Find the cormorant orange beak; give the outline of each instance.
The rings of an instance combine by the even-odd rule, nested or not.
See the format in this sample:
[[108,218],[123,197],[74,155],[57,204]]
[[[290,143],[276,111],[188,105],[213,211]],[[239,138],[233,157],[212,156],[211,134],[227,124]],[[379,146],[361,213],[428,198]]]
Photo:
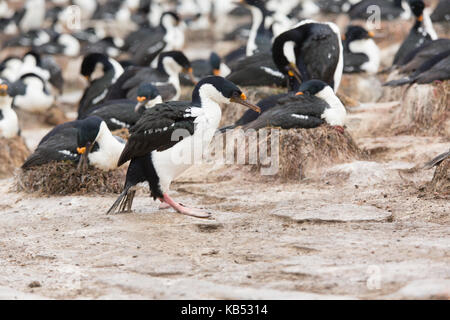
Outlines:
[[146,100],[146,97],[144,96],[138,96],[137,99],[138,102],[142,102]]
[[8,94],[7,89],[8,89],[8,85],[6,84],[1,84],[0,87],[0,96],[6,96]]
[[80,171],[83,172],[88,168],[88,155],[92,149],[94,145],[94,143],[92,143],[88,142],[85,147],[78,147],[77,150],[78,153],[81,154],[81,157],[78,164],[78,170],[82,170]]
[[195,85],[197,84],[197,80],[195,78],[193,74],[193,68],[191,67],[187,68],[186,69],[185,67],[184,72],[187,73],[190,79],[194,84]]
[[368,33],[369,37],[373,38],[375,35],[376,34],[372,31],[369,31]]
[[298,82],[301,83],[301,76],[300,72],[297,67],[294,63],[291,63],[287,66],[288,70],[288,75],[292,77],[295,77]]
[[297,96],[305,94],[302,92],[297,92],[295,95]]
[[261,113],[261,111],[260,107],[257,106],[250,103],[246,101],[247,99],[246,95],[243,93],[241,93],[240,97],[232,97],[229,102],[233,102],[238,103],[247,107],[251,109],[256,112]]
[[220,76],[220,70],[218,69],[214,69],[213,72],[214,75],[216,76]]
[[420,22],[424,21],[423,20],[423,15],[420,16],[416,19]]

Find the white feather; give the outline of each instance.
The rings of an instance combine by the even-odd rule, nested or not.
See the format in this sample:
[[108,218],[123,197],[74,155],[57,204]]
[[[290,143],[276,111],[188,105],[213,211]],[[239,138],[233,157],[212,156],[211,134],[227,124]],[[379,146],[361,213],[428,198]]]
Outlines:
[[329,106],[329,108],[325,109],[324,113],[322,114],[322,118],[329,124],[333,126],[342,126],[345,124],[346,114],[346,110],[342,103],[329,86],[327,86],[315,95],[324,100]]
[[12,98],[8,96],[0,97],[0,109],[4,118],[0,120],[0,137],[5,138],[10,138],[14,137],[18,135],[19,129],[18,118],[16,112],[11,108]]
[[107,171],[117,168],[117,163],[125,145],[117,140],[112,134],[108,128],[105,122],[102,122],[100,126],[99,132],[95,140],[98,144],[99,148],[97,151],[89,153],[88,157],[89,163],[99,169]]
[[378,70],[380,62],[380,50],[376,44],[372,39],[363,39],[359,40],[355,40],[349,43],[349,47],[350,51],[354,53],[363,53],[367,56],[369,60],[360,66],[361,69],[369,73],[376,73]]
[[199,92],[202,103],[202,108],[191,107],[191,114],[196,117],[194,134],[185,138],[169,149],[161,152],[153,151],[152,156],[154,167],[160,179],[160,187],[163,192],[167,192],[173,179],[180,175],[194,163],[201,160],[209,145],[219,125],[221,117],[221,112],[220,103],[229,103],[229,99],[225,98],[212,84],[205,84],[200,88]]

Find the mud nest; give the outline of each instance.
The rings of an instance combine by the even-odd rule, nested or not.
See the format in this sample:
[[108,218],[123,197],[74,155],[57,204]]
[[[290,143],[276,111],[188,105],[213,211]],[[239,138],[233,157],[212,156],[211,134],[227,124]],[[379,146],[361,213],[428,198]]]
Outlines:
[[124,184],[126,173],[126,168],[121,168],[110,171],[104,171],[90,167],[87,172],[82,173],[77,169],[77,165],[71,162],[53,162],[26,170],[21,169],[16,176],[16,191],[23,191],[29,193],[37,193],[51,195],[86,194],[93,193],[97,194],[114,193],[120,193]]
[[446,137],[450,137],[450,81],[445,81],[424,85],[414,84],[407,89],[401,101],[401,104],[394,114],[391,129],[397,134],[414,134],[441,135]]
[[25,143],[24,139],[19,136],[7,139],[5,138],[0,138],[0,178],[4,178],[12,175],[12,174],[16,168],[20,167],[30,154],[30,151]]
[[428,184],[427,187],[428,190],[434,193],[437,193],[446,197],[446,198],[450,198],[450,158],[447,158],[438,165],[436,167],[433,178]]
[[[382,90],[381,96],[379,100],[379,102],[383,102],[400,101],[405,93],[406,91],[407,86],[399,86],[395,87],[387,86],[383,86],[381,92]],[[385,82],[402,78],[404,75],[400,73],[396,70],[394,70],[386,76],[382,77],[380,76],[382,80],[383,84]]]
[[[261,129],[258,133],[258,162],[255,164],[251,164],[249,154],[254,150],[249,144],[249,139],[246,140],[245,157],[246,164],[245,167],[249,167],[251,176],[266,179],[275,179],[283,181],[292,181],[311,177],[319,172],[321,168],[340,163],[357,160],[363,160],[368,159],[368,153],[358,147],[352,137],[348,132],[340,133],[334,128],[327,126],[322,126],[314,129],[291,129],[287,130],[272,128],[278,131],[268,131],[267,135],[263,137]],[[260,156],[261,149],[267,149],[267,160]],[[235,148],[235,159],[237,159],[239,151]],[[278,157],[274,155],[278,152]],[[279,141],[277,149],[277,140]]]

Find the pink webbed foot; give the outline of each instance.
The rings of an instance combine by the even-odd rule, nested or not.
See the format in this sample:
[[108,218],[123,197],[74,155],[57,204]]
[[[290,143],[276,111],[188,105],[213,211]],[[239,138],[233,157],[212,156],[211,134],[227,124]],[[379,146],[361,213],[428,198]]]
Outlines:
[[211,216],[211,214],[207,212],[202,211],[198,209],[192,208],[187,207],[174,201],[169,195],[165,193],[165,194],[162,195],[164,196],[162,200],[167,204],[178,212],[182,214],[183,214],[199,218],[207,218]]
[[339,133],[344,134],[345,129],[343,128],[345,127],[339,126],[335,125],[337,126],[332,126],[332,128],[339,132]]
[[158,208],[160,210],[162,210],[167,209],[172,207],[168,204],[164,202],[161,202]]

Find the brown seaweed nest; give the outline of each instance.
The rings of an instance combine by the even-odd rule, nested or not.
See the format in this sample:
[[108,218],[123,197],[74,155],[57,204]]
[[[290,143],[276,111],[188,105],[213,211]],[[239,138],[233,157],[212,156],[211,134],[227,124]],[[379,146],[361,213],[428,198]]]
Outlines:
[[[329,126],[322,126],[312,129],[291,129],[287,130],[275,128],[268,128],[268,133],[265,139],[261,137],[261,129],[258,133],[259,137],[258,142],[258,155],[261,147],[268,149],[267,159],[269,159],[271,164],[263,164],[265,160],[259,157],[257,164],[248,164],[250,147],[247,138],[245,151],[246,153],[246,162],[245,167],[250,167],[250,172],[253,178],[257,175],[258,179],[263,179],[287,181],[299,180],[316,175],[322,168],[340,163],[358,160],[365,160],[369,157],[367,152],[359,148],[352,137],[347,131],[340,133],[336,129]],[[273,157],[272,153],[278,151],[278,157]],[[277,149],[276,145],[277,139],[279,141]],[[235,156],[238,154],[235,147]],[[243,166],[238,166],[240,171]]]
[[[382,94],[379,100],[379,102],[385,102],[400,101],[404,95],[406,91],[407,86],[398,86],[394,87],[390,86],[383,86],[382,89]],[[398,79],[403,77],[404,75],[399,73],[397,70],[394,70],[382,79],[382,83]]]
[[0,138],[0,178],[4,178],[12,175],[15,169],[21,166],[30,154],[30,151],[27,146],[23,138],[19,136],[7,139],[5,138]]
[[450,137],[449,123],[450,119],[450,81],[446,81],[423,85],[414,84],[408,88],[403,97],[400,106],[393,115],[393,119],[391,127],[395,134],[414,134],[441,135],[446,137]]
[[108,171],[104,171],[91,167],[83,174],[77,169],[77,165],[71,162],[50,162],[50,163],[35,167],[25,170],[21,169],[16,176],[16,191],[23,191],[29,193],[36,193],[50,195],[87,194],[94,193],[94,194],[117,193],[121,193],[126,175],[126,169],[124,168]]
[[438,166],[437,164],[432,181],[427,184],[427,188],[429,192],[436,193],[450,199],[450,158],[443,160]]

